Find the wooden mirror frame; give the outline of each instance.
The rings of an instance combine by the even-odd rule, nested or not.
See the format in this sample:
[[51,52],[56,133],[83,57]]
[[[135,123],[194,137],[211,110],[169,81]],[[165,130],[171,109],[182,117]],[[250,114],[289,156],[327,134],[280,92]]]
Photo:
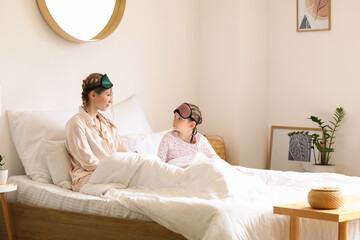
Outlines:
[[85,42],[98,41],[103,39],[110,35],[118,26],[123,16],[126,4],[126,0],[116,0],[115,6],[111,17],[105,27],[94,37],[88,40],[79,39],[69,34],[60,27],[54,19],[51,14],[46,4],[45,0],[37,0],[37,4],[43,17],[50,27],[58,34],[62,37],[70,41],[77,42]]

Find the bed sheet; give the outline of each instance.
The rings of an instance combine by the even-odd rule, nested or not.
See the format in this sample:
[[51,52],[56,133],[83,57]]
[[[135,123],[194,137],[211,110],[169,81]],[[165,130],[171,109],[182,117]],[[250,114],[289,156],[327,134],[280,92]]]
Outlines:
[[31,180],[27,175],[21,175],[17,176],[10,176],[8,182],[16,183],[18,186],[18,190],[8,194],[8,198],[9,202],[21,203],[35,206],[51,208],[62,210],[72,211],[93,214],[97,214],[107,216],[125,218],[147,221],[152,221],[150,218],[142,214],[134,212],[123,206],[117,201],[113,201],[109,199],[88,195],[61,188],[52,184],[41,183]]

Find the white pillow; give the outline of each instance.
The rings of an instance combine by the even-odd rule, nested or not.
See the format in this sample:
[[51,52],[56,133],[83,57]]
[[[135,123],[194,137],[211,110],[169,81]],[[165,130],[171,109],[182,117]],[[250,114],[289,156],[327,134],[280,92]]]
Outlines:
[[103,111],[103,115],[111,120],[115,125],[118,129],[119,136],[130,134],[148,133],[152,133],[152,130],[148,121],[147,120],[144,112],[139,98],[135,95],[124,101],[120,103],[113,106],[113,112],[111,108],[104,112]]
[[59,141],[51,141],[43,140],[42,143],[44,151],[46,154],[45,158],[47,163],[48,169],[52,180],[54,184],[60,187],[67,189],[71,189],[71,183],[70,168],[71,170],[70,156],[68,152],[65,147],[65,140]]
[[157,155],[158,150],[161,140],[165,134],[172,130],[170,130],[169,128],[169,130],[161,131],[162,132],[143,134],[122,136],[122,138],[127,145],[129,149],[133,151],[137,151],[138,153],[145,154]]
[[32,180],[47,183],[51,183],[51,177],[46,164],[44,157],[40,156],[42,155],[41,149],[42,139],[53,140],[65,140],[65,126],[67,122],[78,110],[74,109],[73,110],[43,111],[16,111],[8,110],[7,112],[11,135],[18,154],[23,165],[26,173]]
[[[17,152],[24,167],[26,174],[33,180],[46,183],[51,183],[51,177],[46,163],[46,159],[42,157],[41,148],[41,140],[44,139],[51,141],[65,140],[65,127],[68,120],[79,111],[76,109],[71,110],[37,111],[16,111],[8,110],[7,112],[10,130]],[[113,107],[113,111],[109,110],[103,114],[111,119],[118,128],[119,135],[130,134],[149,133],[153,132],[146,118],[138,97],[134,96]]]

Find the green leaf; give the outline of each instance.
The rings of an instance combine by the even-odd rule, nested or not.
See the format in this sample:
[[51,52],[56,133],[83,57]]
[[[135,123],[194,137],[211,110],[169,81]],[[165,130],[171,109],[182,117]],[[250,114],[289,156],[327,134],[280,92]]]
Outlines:
[[299,135],[309,135],[309,131],[296,131],[288,133],[288,136]]
[[322,144],[317,143],[319,142],[314,142],[315,145],[320,152],[323,152],[323,149]]
[[334,149],[332,148],[327,148],[326,147],[325,152],[334,152]]
[[[332,124],[334,125],[332,126],[334,126],[338,125],[336,124],[332,121],[328,121]],[[338,121],[335,119],[334,117],[335,121]]]

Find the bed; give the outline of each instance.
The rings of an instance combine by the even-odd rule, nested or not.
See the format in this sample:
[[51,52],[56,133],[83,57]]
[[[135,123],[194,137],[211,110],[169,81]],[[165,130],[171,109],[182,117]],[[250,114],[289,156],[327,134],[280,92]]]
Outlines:
[[[12,224],[15,239],[101,239],[185,239],[184,237],[169,230],[154,222],[149,218],[145,216],[131,211],[113,202],[97,197],[88,196],[65,189],[52,184],[36,182],[25,176],[13,176],[8,180],[18,185],[18,191],[14,193],[8,194],[9,208]],[[3,218],[1,218],[0,239],[7,239],[7,234]]]
[[[289,217],[272,214],[273,206],[277,205],[306,200],[307,192],[313,187],[323,186],[340,187],[346,195],[359,192],[360,178],[331,173],[304,173],[254,169],[230,165],[225,162],[208,159],[204,159],[185,170],[178,170],[172,167],[162,166],[154,156],[161,138],[167,131],[153,133],[142,110],[138,99],[134,97],[114,107],[112,117],[119,131],[131,149],[140,153],[135,155],[127,154],[120,154],[115,162],[105,161],[87,188],[81,194],[70,191],[69,161],[64,146],[64,128],[66,121],[77,111],[52,111],[40,112],[8,111],[9,126],[16,149],[26,172],[26,176],[10,176],[9,181],[18,183],[18,191],[9,196],[9,206],[15,239],[209,239],[289,239]],[[334,223],[309,219],[300,219],[301,229],[300,239],[336,239],[338,226]],[[166,167],[166,172],[175,177],[166,181],[156,181],[156,175],[146,174],[142,168],[145,164],[137,164],[139,161],[159,165],[159,171]],[[125,180],[124,174],[110,176],[107,182],[100,182],[109,169],[125,162],[132,171]],[[349,239],[360,239],[360,220],[350,222]],[[6,238],[6,230],[1,223],[0,236]]]

